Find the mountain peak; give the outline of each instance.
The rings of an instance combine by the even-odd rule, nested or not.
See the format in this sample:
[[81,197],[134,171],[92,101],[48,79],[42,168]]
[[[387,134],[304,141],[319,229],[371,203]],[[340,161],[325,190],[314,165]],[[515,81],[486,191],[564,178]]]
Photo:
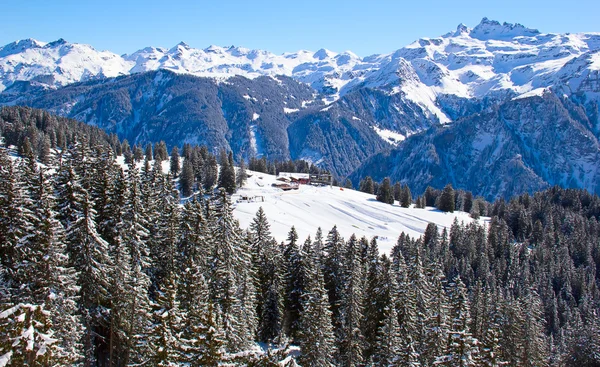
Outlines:
[[320,60],[323,60],[327,58],[334,57],[336,54],[333,52],[329,50],[323,48],[314,53],[313,57]]
[[3,47],[0,47],[0,57],[4,57],[13,54],[19,53],[29,49],[35,48],[39,48],[44,47],[45,43],[36,40],[32,38],[28,38],[13,42],[8,44]]
[[465,24],[461,23],[457,26],[456,33],[455,31],[454,36],[458,36],[462,34],[468,33],[469,31],[469,29]]
[[485,16],[476,27],[472,29],[470,33],[471,37],[482,40],[486,40],[495,39],[499,40],[506,39],[512,39],[516,37],[523,36],[529,37],[537,35],[540,33],[537,29],[528,28],[518,23],[513,24],[505,22],[502,24],[497,21],[489,19]]

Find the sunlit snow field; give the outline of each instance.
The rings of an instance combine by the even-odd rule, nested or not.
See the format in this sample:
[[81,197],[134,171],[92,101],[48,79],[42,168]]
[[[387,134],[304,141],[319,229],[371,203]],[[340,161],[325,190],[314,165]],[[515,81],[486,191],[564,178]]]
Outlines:
[[[248,171],[251,176],[245,186],[232,197],[235,207],[234,215],[240,222],[241,228],[248,228],[261,205],[268,218],[273,236],[279,241],[285,240],[292,226],[296,227],[301,243],[309,235],[313,238],[318,227],[322,228],[324,238],[334,224],[346,239],[353,233],[360,237],[365,236],[370,238],[377,235],[380,251],[389,252],[402,231],[417,238],[422,235],[428,223],[432,222],[440,227],[450,227],[455,217],[460,221],[473,221],[465,212],[444,213],[434,208],[419,209],[413,208],[402,208],[398,203],[391,205],[376,201],[375,197],[358,191],[326,186],[320,187],[300,185],[299,190],[283,191],[270,185],[277,181],[275,176]],[[255,202],[237,201],[242,196],[264,196],[264,202]]]

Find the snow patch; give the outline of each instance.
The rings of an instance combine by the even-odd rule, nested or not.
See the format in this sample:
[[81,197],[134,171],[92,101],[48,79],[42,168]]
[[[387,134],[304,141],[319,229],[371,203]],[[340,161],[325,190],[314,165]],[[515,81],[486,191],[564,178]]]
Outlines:
[[382,129],[376,126],[373,126],[373,128],[378,135],[384,140],[393,145],[397,145],[402,141],[406,139],[406,136],[394,131],[386,129]]

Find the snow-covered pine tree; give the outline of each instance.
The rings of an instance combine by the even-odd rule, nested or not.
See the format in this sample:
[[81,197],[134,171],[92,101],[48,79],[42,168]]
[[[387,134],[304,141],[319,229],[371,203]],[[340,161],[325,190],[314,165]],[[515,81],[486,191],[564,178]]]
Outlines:
[[231,156],[232,154],[230,151],[229,156],[222,150],[220,158],[220,168],[218,182],[218,187],[225,189],[228,194],[232,194],[235,192],[236,186],[235,168],[234,168]]
[[252,241],[251,248],[255,279],[255,289],[257,293],[257,303],[256,312],[258,325],[257,330],[258,341],[271,342],[279,338],[282,330],[283,304],[282,306],[281,288],[282,284],[279,273],[279,266],[282,261],[278,249],[277,244],[271,236],[270,227],[262,207],[260,207],[250,226],[251,237]]
[[443,355],[448,338],[449,320],[449,306],[444,285],[445,281],[445,277],[439,265],[436,265],[433,271],[431,285],[432,290],[429,303],[431,309],[425,322],[426,331],[425,334],[424,347],[422,355],[423,364],[428,366],[433,364],[438,356]]
[[210,299],[218,308],[218,323],[223,331],[227,349],[231,351],[238,351],[245,343],[240,334],[241,321],[235,316],[239,314],[240,301],[237,297],[238,284],[235,272],[239,269],[240,260],[239,255],[242,240],[238,223],[233,217],[233,209],[229,198],[225,189],[221,188],[216,199],[214,217],[216,221],[211,229],[212,253],[209,259],[210,274],[208,279]]
[[466,288],[459,276],[452,285],[451,304],[451,313],[452,323],[448,335],[448,341],[444,355],[440,356],[435,362],[436,365],[445,366],[456,366],[461,367],[476,366],[477,352],[477,340],[473,338],[469,330],[470,322],[470,310],[469,301]]
[[287,242],[284,249],[283,254],[284,290],[285,288],[284,303],[284,318],[283,327],[285,334],[293,341],[297,338],[299,317],[302,311],[301,300],[301,294],[303,293],[305,285],[305,279],[303,279],[303,272],[301,266],[300,251],[298,243],[298,236],[295,227],[292,226],[287,238]]
[[254,284],[255,275],[252,267],[251,256],[251,244],[247,232],[239,245],[238,252],[239,250],[238,261],[235,273],[237,278],[236,281],[237,286],[236,293],[236,297],[239,301],[236,317],[240,321],[237,335],[240,341],[240,349],[247,349],[251,347],[256,337],[256,333],[258,325],[256,314],[256,292]]
[[523,328],[523,341],[521,361],[521,365],[525,367],[546,366],[549,358],[548,344],[544,330],[543,306],[540,297],[535,289],[529,288],[527,292],[520,301],[524,319]]
[[151,303],[149,297],[149,291],[151,283],[148,274],[150,268],[149,251],[147,245],[147,241],[149,234],[145,211],[142,204],[143,200],[138,173],[136,167],[131,167],[128,176],[128,183],[129,187],[124,208],[123,219],[122,244],[127,250],[130,262],[127,267],[129,272],[128,282],[126,286],[128,293],[127,302],[125,311],[128,322],[126,353],[124,357],[123,365],[142,363],[147,352],[147,337],[151,324]]
[[15,166],[4,147],[0,147],[0,211],[3,215],[0,215],[0,264],[4,265],[5,279],[8,287],[17,286],[17,284],[13,284],[12,278],[16,270],[16,266],[19,260],[17,245],[21,238],[25,235],[26,227],[26,222],[24,212],[24,195]]
[[[334,362],[333,357],[336,352],[335,339],[332,322],[332,314],[330,310],[330,303],[328,299],[328,294],[325,288],[324,279],[321,270],[318,265],[307,268],[307,273],[310,274],[304,294],[302,295],[303,307],[303,312],[300,319],[300,327],[299,344],[301,348],[301,355],[299,359],[300,364],[305,366],[324,367],[334,367]],[[312,248],[308,248],[305,253],[306,259],[316,259],[316,255]],[[318,262],[309,260],[307,263],[318,264]]]
[[346,244],[345,257],[345,283],[340,306],[341,318],[341,325],[339,345],[339,362],[341,366],[353,367],[362,365],[363,361],[363,355],[364,339],[361,331],[361,327],[363,323],[363,309],[364,305],[362,265],[360,258],[360,243],[353,234]]
[[185,359],[182,352],[183,348],[180,338],[180,334],[183,326],[183,316],[179,305],[178,288],[179,278],[176,271],[169,271],[161,284],[161,288],[157,290],[152,319],[153,323],[152,329],[149,333],[148,338],[148,345],[150,350],[149,357],[151,365],[159,367],[175,367],[180,365]]
[[[70,153],[74,159],[74,167],[67,164],[62,166],[59,172],[58,191],[59,195],[58,200],[59,216],[64,222],[66,229],[66,242],[70,263],[78,272],[79,304],[82,314],[85,331],[83,340],[84,346],[84,366],[92,366],[97,359],[96,348],[99,342],[98,338],[100,334],[99,326],[105,324],[107,319],[109,302],[108,297],[109,282],[106,275],[111,273],[112,262],[109,253],[109,245],[98,233],[96,229],[94,204],[90,194],[91,182],[91,163],[93,159],[84,139],[81,144],[72,149]],[[84,176],[79,175],[82,171]]]
[[362,330],[365,346],[364,355],[367,360],[374,352],[376,347],[378,330],[382,324],[384,316],[383,312],[387,302],[384,298],[384,294],[386,289],[383,283],[382,268],[379,256],[379,249],[376,237],[372,238],[367,251],[365,263],[366,271],[364,284],[364,316],[362,322]]
[[321,263],[322,271],[331,306],[331,310],[333,315],[333,325],[336,332],[340,330],[341,323],[340,306],[341,299],[344,286],[345,273],[343,259],[343,250],[344,242],[335,225],[328,234],[324,246],[324,258]]
[[380,366],[391,367],[398,367],[402,366],[402,362],[400,358],[402,338],[401,337],[401,329],[399,323],[399,316],[397,312],[396,306],[398,302],[398,295],[399,289],[393,271],[387,273],[384,278],[387,282],[389,299],[388,303],[384,309],[384,317],[383,322],[378,330],[377,339],[374,352],[372,356],[372,364]]

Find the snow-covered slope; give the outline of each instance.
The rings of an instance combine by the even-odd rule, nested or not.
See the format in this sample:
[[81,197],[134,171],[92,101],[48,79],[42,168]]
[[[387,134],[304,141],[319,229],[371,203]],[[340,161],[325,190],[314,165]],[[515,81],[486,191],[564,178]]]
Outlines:
[[232,47],[211,46],[205,49],[194,49],[183,42],[169,49],[148,47],[128,55],[121,56],[105,51],[98,51],[88,45],[74,44],[61,40],[45,43],[29,39],[12,43],[0,48],[0,91],[19,81],[26,80],[52,87],[61,86],[78,81],[162,69],[208,77],[223,78],[240,75],[252,78],[262,75],[286,75],[309,84],[317,90],[335,99],[354,89],[367,87],[386,90],[390,94],[401,93],[444,123],[451,120],[438,106],[437,99],[439,95],[451,95],[467,98],[480,98],[496,94],[516,96],[536,89],[565,84],[571,86],[573,77],[577,86],[589,79],[597,78],[600,61],[597,52],[600,48],[600,33],[572,34],[545,34],[518,24],[501,23],[484,18],[481,23],[471,29],[462,24],[454,31],[436,38],[423,38],[392,53],[361,58],[351,52],[336,53],[323,49],[316,52],[302,51],[277,55],[266,51]]
[[297,230],[300,240],[304,241],[309,234],[313,239],[317,228],[321,227],[324,237],[334,224],[345,239],[354,233],[359,237],[364,236],[369,237],[378,236],[380,251],[389,252],[403,231],[413,237],[421,236],[429,222],[435,223],[439,227],[450,227],[455,218],[467,222],[472,220],[466,212],[444,213],[434,208],[419,209],[413,208],[403,208],[397,204],[391,205],[376,201],[374,196],[357,191],[326,186],[318,187],[307,185],[300,185],[298,190],[285,191],[271,186],[276,180],[275,176],[249,171],[252,176],[243,188],[239,190],[231,199],[236,203],[242,196],[255,197],[263,197],[265,201],[240,201],[235,204],[234,214],[243,228],[248,228],[260,206],[264,210],[270,223],[273,236],[279,241],[284,241],[292,226]]

